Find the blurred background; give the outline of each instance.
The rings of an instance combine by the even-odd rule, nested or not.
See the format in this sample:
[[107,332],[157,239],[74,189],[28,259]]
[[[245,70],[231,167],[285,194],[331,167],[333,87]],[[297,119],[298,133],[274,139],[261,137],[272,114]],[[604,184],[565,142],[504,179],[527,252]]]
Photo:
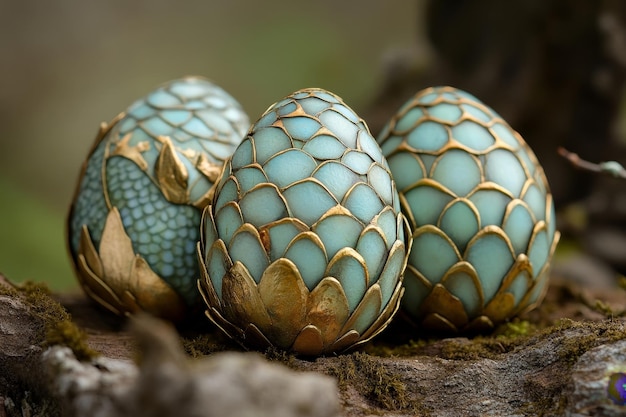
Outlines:
[[447,84],[468,90],[499,112],[529,142],[543,164],[555,195],[563,238],[556,270],[575,279],[592,279],[609,285],[626,267],[626,183],[577,171],[555,154],[560,145],[596,162],[609,159],[625,161],[624,83],[626,72],[626,5],[623,1],[571,0],[532,0],[515,2],[435,0],[342,1],[322,0],[312,2],[155,0],[89,2],[74,0],[30,0],[20,1],[0,0],[0,271],[15,281],[46,281],[56,290],[76,288],[65,247],[64,222],[82,161],[86,156],[101,121],[107,121],[163,82],[188,74],[207,76],[234,96],[254,120],[272,103],[299,88],[319,86],[337,93],[368,122],[374,134],[409,96],[430,85]]
[[80,169],[101,122],[110,120],[136,100],[166,81],[186,75],[201,75],[211,79],[235,97],[255,121],[270,104],[297,89],[316,86],[325,88],[339,95],[360,114],[373,100],[382,83],[384,62],[389,55],[416,52],[423,27],[416,24],[422,4],[405,0],[340,2],[329,0],[311,2],[251,1],[138,0],[132,1],[27,0],[23,1],[0,0],[0,271],[15,281],[29,279],[49,282],[54,289],[74,287],[74,280],[65,248],[64,222]]

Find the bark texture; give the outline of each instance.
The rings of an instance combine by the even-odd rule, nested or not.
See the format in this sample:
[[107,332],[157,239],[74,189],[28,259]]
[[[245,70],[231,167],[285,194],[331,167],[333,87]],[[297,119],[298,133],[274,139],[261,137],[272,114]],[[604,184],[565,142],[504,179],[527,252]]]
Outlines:
[[427,338],[406,326],[400,318],[378,340],[351,354],[305,360],[274,351],[263,354],[244,352],[202,321],[192,328],[178,329],[149,317],[139,317],[128,326],[92,305],[82,294],[57,296],[86,335],[89,347],[101,353],[89,359],[65,346],[50,343],[50,318],[41,314],[41,307],[33,306],[23,292],[11,288],[0,297],[0,416],[34,416],[39,415],[90,416],[216,416],[231,415],[314,416],[423,415],[427,416],[624,415],[626,407],[613,403],[606,394],[610,375],[626,370],[626,324],[620,306],[626,305],[626,292],[620,289],[592,291],[553,282],[545,303],[537,310],[499,330],[500,335],[442,338]]

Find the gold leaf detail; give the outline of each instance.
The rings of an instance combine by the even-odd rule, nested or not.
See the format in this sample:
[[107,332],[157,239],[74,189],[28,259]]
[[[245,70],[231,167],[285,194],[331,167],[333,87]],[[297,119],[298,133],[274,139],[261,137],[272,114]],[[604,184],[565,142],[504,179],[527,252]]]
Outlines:
[[207,158],[201,153],[196,162],[196,169],[206,177],[212,184],[208,191],[196,201],[191,203],[196,207],[202,209],[211,204],[218,184],[218,181],[224,174],[228,164],[216,164],[209,162]]
[[185,305],[182,299],[177,292],[153,271],[145,260],[139,255],[135,255],[134,262],[131,271],[128,283],[128,292],[132,294],[139,307],[146,312],[173,320],[177,320],[183,317],[185,309]]
[[219,308],[221,308],[221,303],[218,297],[212,282],[208,274],[204,260],[203,252],[200,241],[197,244],[197,252],[198,262],[200,269],[200,278],[197,282],[198,288],[202,297],[207,305]]
[[103,266],[104,274],[109,285],[115,289],[119,289],[125,286],[132,266],[134,261],[134,252],[131,240],[126,233],[117,207],[113,207],[109,212],[106,218],[99,249],[100,257]]
[[124,315],[128,316],[137,312],[142,311],[133,293],[128,290],[124,290],[121,294],[120,300],[125,308]]
[[258,286],[260,296],[273,325],[272,337],[278,346],[285,349],[289,348],[298,334],[305,325],[304,321],[306,312],[307,300],[309,293],[295,264],[286,258],[281,258],[268,266],[262,276]]
[[118,315],[123,315],[125,309],[120,299],[106,283],[90,269],[85,258],[82,254],[79,254],[77,260],[77,269],[79,280],[84,291],[89,297],[108,310]]
[[354,346],[359,342],[360,336],[355,330],[352,330],[342,336],[336,341],[333,344],[329,349],[336,352],[341,352],[350,348]]
[[226,319],[223,316],[220,311],[213,307],[209,307],[205,312],[205,314],[210,320],[214,324],[230,337],[240,343],[244,333],[243,330]]
[[390,300],[377,319],[370,327],[370,328],[363,333],[362,339],[359,344],[367,342],[384,330],[388,325],[400,307],[400,301],[404,293],[404,289],[402,286],[402,282],[398,282],[398,283]]
[[242,341],[245,341],[245,347],[253,347],[259,350],[264,350],[268,348],[274,346],[268,339],[262,331],[254,324],[249,324],[244,332]]
[[171,202],[177,204],[189,204],[189,197],[187,187],[188,177],[188,173],[185,166],[178,156],[170,138],[166,136],[159,136],[158,140],[162,143],[162,147],[155,165],[155,176],[161,190],[166,199]]
[[494,324],[489,317],[485,316],[486,315],[482,315],[477,317],[470,322],[463,330],[464,332],[477,334],[480,333],[484,333],[493,329],[494,328]]
[[322,333],[319,328],[313,325],[306,325],[298,335],[293,343],[292,350],[302,355],[309,356],[317,356],[324,352],[324,344],[322,340]]
[[456,326],[447,319],[439,314],[435,313],[431,313],[426,315],[422,321],[422,324],[425,328],[439,332],[446,333],[456,333],[460,330]]
[[458,328],[462,327],[468,323],[469,319],[462,303],[458,298],[454,296],[442,285],[438,283],[434,286],[432,291],[424,301],[420,309],[420,314],[425,316],[433,314],[443,317],[453,325]]
[[504,292],[496,295],[487,305],[483,310],[483,314],[491,319],[495,323],[499,323],[512,316],[513,311],[515,307],[515,297],[509,292]]
[[245,329],[249,324],[253,323],[260,328],[261,332],[265,332],[272,327],[272,321],[268,315],[254,280],[246,268],[241,262],[237,261],[227,273],[223,279],[222,290],[223,309],[225,318],[242,329]]
[[307,302],[307,313],[306,322],[320,329],[323,345],[328,346],[340,336],[340,331],[349,316],[349,306],[343,288],[337,279],[330,277],[326,277],[310,292]]
[[129,142],[132,137],[132,133],[128,133],[118,142],[117,142],[110,156],[122,156],[134,162],[144,171],[148,170],[148,165],[143,157],[142,153],[150,149],[150,145],[148,141],[143,141],[134,146],[130,146]]
[[156,315],[174,320],[180,319],[184,315],[185,305],[182,299],[170,286],[151,270],[146,261],[140,256],[134,254],[131,241],[126,233],[118,210],[114,206],[107,215],[100,244],[100,254],[98,255],[85,227],[83,226],[79,248],[78,266],[79,272],[85,292],[97,302],[116,314],[123,315],[143,310]]
[[271,251],[271,241],[269,232],[267,228],[262,228],[258,230],[261,243],[266,253],[270,253]]
[[349,319],[345,324],[341,332],[343,333],[349,330],[356,330],[359,334],[363,334],[380,314],[382,305],[382,296],[379,284],[373,284],[366,292]]
[[223,168],[223,163],[218,163],[210,162],[204,154],[200,154],[196,163],[196,167],[210,182],[215,183],[219,177]]
[[306,113],[298,101],[293,101],[292,103],[296,105],[296,108],[291,112],[282,116],[284,118],[295,117],[302,116],[310,118],[314,118],[308,114]]
[[95,275],[100,277],[104,275],[103,267],[96,249],[90,236],[87,226],[83,225],[81,228],[81,233],[79,242],[78,253],[83,255],[85,259],[86,263]]

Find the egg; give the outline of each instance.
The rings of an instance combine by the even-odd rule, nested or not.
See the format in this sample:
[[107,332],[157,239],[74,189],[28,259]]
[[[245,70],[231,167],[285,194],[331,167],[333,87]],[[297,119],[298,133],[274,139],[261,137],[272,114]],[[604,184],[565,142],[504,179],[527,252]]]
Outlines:
[[230,156],[249,128],[248,118],[237,101],[217,85],[201,77],[186,77],[164,84],[133,104],[107,124],[103,123],[81,171],[68,218],[68,245],[79,281],[86,294],[108,310],[121,315],[144,311],[166,318],[177,319],[200,301],[196,286],[199,271],[194,245],[198,239],[202,208],[211,200],[212,187],[222,168],[224,160]]
[[343,351],[368,341],[387,325],[398,308],[402,290],[402,274],[407,258],[408,225],[401,212],[397,192],[387,163],[365,123],[337,96],[322,89],[313,88],[297,91],[274,104],[261,116],[227,162],[217,185],[212,204],[204,210],[198,254],[201,267],[199,287],[207,306],[206,315],[228,335],[248,348],[263,349],[271,346],[307,356]]
[[419,92],[400,108],[383,130],[377,139],[388,162],[399,192],[402,210],[410,221],[412,246],[405,276],[406,291],[402,303],[403,308],[412,321],[426,329],[448,332],[487,330],[502,322],[537,306],[544,296],[548,283],[550,261],[558,241],[553,200],[544,172],[535,155],[520,135],[492,109],[467,92],[451,87],[432,87]]

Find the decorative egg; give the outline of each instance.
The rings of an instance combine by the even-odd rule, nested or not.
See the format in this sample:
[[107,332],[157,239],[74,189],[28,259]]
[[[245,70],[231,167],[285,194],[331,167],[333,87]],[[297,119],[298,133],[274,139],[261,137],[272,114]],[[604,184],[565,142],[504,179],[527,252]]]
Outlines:
[[219,175],[225,159],[230,156],[249,128],[248,118],[239,104],[221,88],[202,78],[188,77],[167,83],[133,104],[109,124],[103,123],[81,172],[68,219],[68,238],[70,251],[81,286],[91,298],[114,313],[124,315],[141,310],[164,317],[174,319],[182,317],[187,309],[200,301],[196,283],[199,273],[194,246],[199,237],[201,210],[210,200],[212,186]]
[[402,107],[383,130],[378,139],[389,164],[399,191],[402,209],[411,224],[413,242],[405,275],[406,292],[403,299],[403,308],[414,321],[427,329],[449,331],[482,331],[534,307],[542,300],[547,288],[549,264],[559,238],[555,225],[554,205],[543,169],[527,144],[497,113],[470,94],[452,87],[434,87],[419,92]]
[[198,254],[201,266],[200,290],[208,307],[206,315],[228,335],[247,347],[262,349],[271,346],[305,355],[314,355],[342,351],[371,339],[385,327],[397,309],[402,292],[402,274],[407,258],[405,242],[409,228],[400,210],[398,195],[386,161],[364,122],[336,95],[321,89],[305,89],[296,92],[271,106],[253,126],[227,163],[216,188],[212,204],[204,210]]

